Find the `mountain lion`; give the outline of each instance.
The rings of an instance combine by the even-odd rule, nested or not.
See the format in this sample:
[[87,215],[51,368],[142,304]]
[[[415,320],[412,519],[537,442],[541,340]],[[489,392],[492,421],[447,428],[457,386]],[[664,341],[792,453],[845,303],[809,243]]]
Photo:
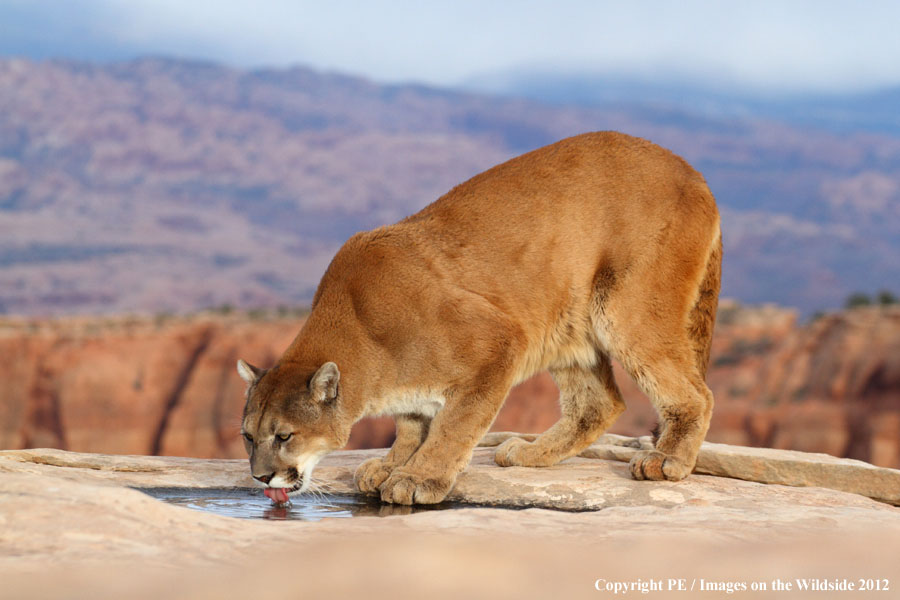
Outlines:
[[497,465],[548,466],[577,454],[609,427],[625,407],[613,376],[610,359],[616,358],[652,401],[661,421],[654,449],[637,452],[629,466],[635,479],[679,480],[691,473],[710,421],[714,398],[704,381],[718,299],[722,251],[719,217],[714,199],[702,176],[676,155],[645,140],[610,131],[578,135],[515,158],[460,184],[428,207],[398,223],[354,235],[340,248],[320,282],[306,323],[275,366],[265,371],[239,360],[238,371],[248,385],[242,428],[254,478],[267,485],[266,494],[277,503],[287,501],[289,492],[306,490],[314,466],[323,455],[347,444],[352,424],[369,415],[392,415],[396,421],[396,441],[385,457],[366,460],[355,473],[357,488],[394,504],[437,503],[445,498],[513,385],[547,368],[560,388],[561,420],[531,443],[512,437],[496,449]]

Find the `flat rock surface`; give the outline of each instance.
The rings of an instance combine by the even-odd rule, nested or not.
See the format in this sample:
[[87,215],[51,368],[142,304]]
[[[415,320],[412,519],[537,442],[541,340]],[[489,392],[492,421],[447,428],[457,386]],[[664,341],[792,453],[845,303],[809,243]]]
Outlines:
[[[900,470],[875,466],[862,461],[831,456],[826,454],[764,448],[756,448],[704,442],[699,453],[695,473],[712,475],[762,483],[807,487],[821,487],[858,494],[897,506],[900,502]],[[636,438],[606,433],[578,456],[628,462],[639,448],[651,449],[652,445],[649,437]],[[521,437],[530,441],[536,435],[507,432],[493,432],[485,436],[479,446],[496,446],[510,437]]]
[[[409,514],[403,506],[385,511],[395,516],[327,519],[316,523],[234,519],[168,505],[130,487],[253,487],[245,461],[81,454],[52,450],[0,451],[0,571],[8,576],[0,597],[51,597],[55,587],[34,586],[33,574],[57,573],[63,586],[96,568],[104,577],[88,582],[98,597],[116,597],[128,583],[104,571],[111,565],[139,565],[148,572],[140,589],[153,590],[155,569],[190,570],[183,597],[204,597],[211,590],[256,589],[242,579],[222,578],[220,569],[225,565],[236,578],[234,567],[252,564],[266,574],[289,557],[306,557],[304,563],[290,562],[290,568],[316,579],[325,591],[338,584],[320,576],[334,565],[322,564],[322,547],[348,557],[371,545],[361,568],[372,581],[385,576],[382,563],[390,557],[407,561],[432,579],[411,577],[410,589],[427,590],[442,561],[465,570],[481,568],[484,581],[500,586],[503,573],[514,579],[503,590],[510,591],[528,582],[532,591],[548,586],[547,580],[522,571],[521,564],[556,564],[565,556],[584,579],[577,582],[555,579],[557,592],[577,583],[571,593],[597,593],[591,586],[612,563],[636,577],[654,577],[662,564],[681,564],[685,574],[700,564],[682,559],[693,552],[704,557],[705,574],[736,572],[746,579],[753,573],[722,562],[722,548],[729,548],[729,556],[747,554],[752,564],[775,573],[782,563],[770,557],[792,556],[815,573],[828,553],[850,553],[853,548],[878,548],[878,558],[900,552],[900,509],[856,494],[816,487],[792,487],[696,474],[681,482],[640,482],[630,479],[625,461],[577,457],[550,468],[496,467],[492,448],[477,448],[470,467],[461,476],[449,499],[469,503],[520,508],[465,508]],[[314,475],[336,493],[352,492],[352,473],[360,462],[385,450],[336,452],[324,460]],[[882,563],[853,549],[843,564],[859,563],[870,570]],[[471,595],[473,591],[451,577],[446,583],[455,594]],[[805,562],[795,556],[797,544],[815,550]],[[883,571],[897,568],[891,562],[869,576],[889,576]],[[347,593],[371,590],[363,579]],[[757,552],[767,547],[764,560]]]

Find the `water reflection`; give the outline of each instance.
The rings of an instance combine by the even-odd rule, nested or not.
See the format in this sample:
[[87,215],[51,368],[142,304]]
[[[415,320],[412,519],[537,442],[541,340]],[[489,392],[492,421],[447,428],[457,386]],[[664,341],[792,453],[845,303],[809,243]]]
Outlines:
[[285,505],[275,505],[257,489],[234,488],[230,489],[174,488],[145,488],[139,490],[157,499],[180,506],[230,517],[255,519],[316,521],[326,518],[344,518],[356,516],[383,516],[406,515],[425,510],[438,510],[454,507],[451,503],[415,507],[399,505],[383,504],[375,497],[326,494],[306,494],[292,497],[290,502]]

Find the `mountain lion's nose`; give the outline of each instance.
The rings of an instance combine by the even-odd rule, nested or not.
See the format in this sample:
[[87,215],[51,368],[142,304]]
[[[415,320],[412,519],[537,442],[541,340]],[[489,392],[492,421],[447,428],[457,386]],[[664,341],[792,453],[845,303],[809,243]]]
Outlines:
[[259,476],[254,475],[254,478],[262,482],[263,483],[268,484],[273,477],[274,476],[274,472],[267,475],[263,475]]

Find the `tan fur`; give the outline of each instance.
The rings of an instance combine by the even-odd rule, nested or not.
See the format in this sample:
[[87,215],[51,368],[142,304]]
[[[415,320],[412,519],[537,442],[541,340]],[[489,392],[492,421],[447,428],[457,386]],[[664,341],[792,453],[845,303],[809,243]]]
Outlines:
[[[248,443],[254,475],[273,468],[279,484],[299,485],[289,471],[308,475],[321,453],[345,445],[353,422],[372,414],[396,414],[398,439],[386,457],[365,462],[356,473],[357,487],[396,504],[433,503],[443,500],[497,413],[512,384],[548,368],[561,389],[562,419],[532,443],[512,438],[496,450],[499,465],[546,466],[577,454],[608,428],[625,407],[612,375],[610,357],[619,361],[651,399],[661,418],[661,434],[654,450],[640,452],[630,464],[635,478],[679,480],[690,473],[709,424],[713,398],[704,381],[719,289],[722,240],[715,201],[702,177],[679,157],[647,141],[608,131],[576,136],[508,161],[463,183],[420,212],[396,224],[353,236],[334,257],[317,290],[309,319],[273,370],[251,372],[243,428],[255,441]],[[328,361],[339,368],[336,399],[314,399],[315,374]],[[273,441],[277,430],[287,428],[295,434],[288,445]]]

